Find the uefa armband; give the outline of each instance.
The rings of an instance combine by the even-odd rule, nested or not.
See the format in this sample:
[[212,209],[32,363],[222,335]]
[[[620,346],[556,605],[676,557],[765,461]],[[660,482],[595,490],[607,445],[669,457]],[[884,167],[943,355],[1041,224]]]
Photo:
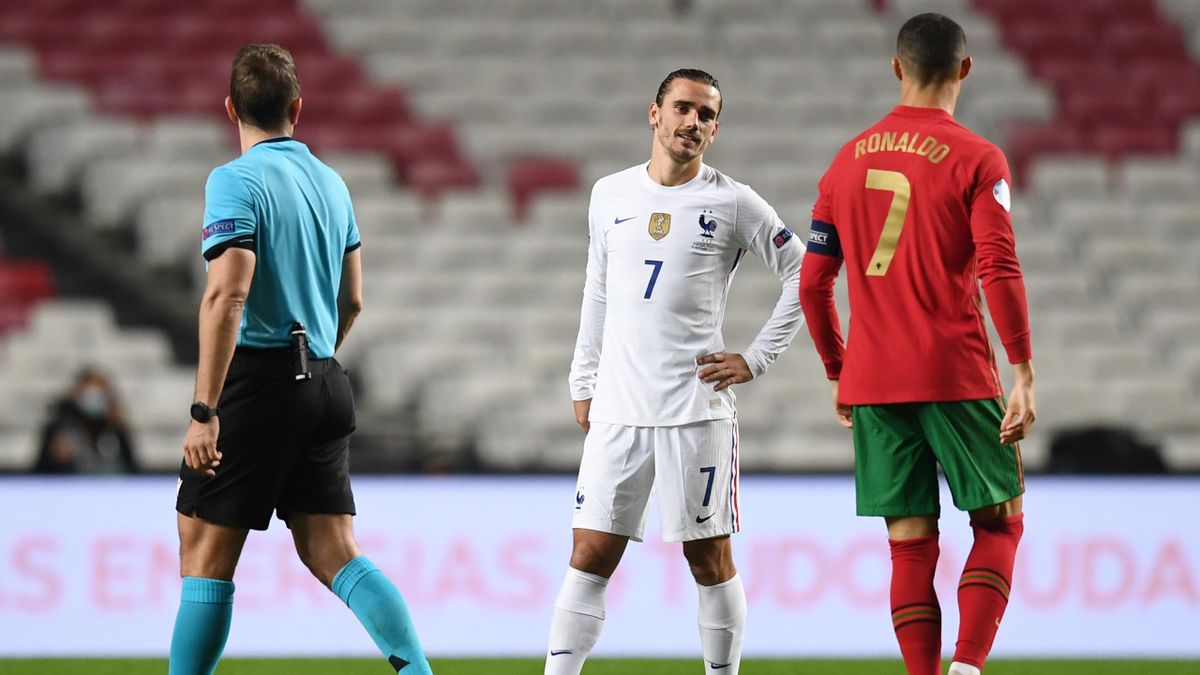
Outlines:
[[839,258],[844,257],[836,228],[833,224],[813,219],[806,245],[808,252]]

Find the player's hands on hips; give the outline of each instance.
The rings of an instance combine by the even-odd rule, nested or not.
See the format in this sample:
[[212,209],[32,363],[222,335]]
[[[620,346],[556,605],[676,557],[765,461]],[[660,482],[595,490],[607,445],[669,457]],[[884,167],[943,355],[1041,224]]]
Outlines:
[[1000,441],[1005,444],[1011,444],[1024,439],[1036,418],[1033,369],[1030,361],[1014,365],[1015,376],[1013,388],[1008,398],[1006,414],[1001,423]]
[[214,416],[206,423],[192,421],[186,434],[183,445],[184,460],[189,469],[198,474],[210,476],[215,476],[215,468],[219,466],[222,453],[217,450],[216,444],[219,433],[219,417]]
[[852,421],[851,406],[840,403],[838,399],[838,390],[839,380],[831,380],[832,390],[832,400],[835,413],[838,423],[845,428],[852,428]]
[[589,419],[591,400],[590,398],[585,400],[573,401],[575,416],[577,423],[582,427],[585,432],[590,429],[590,423]]
[[746,361],[741,354],[722,352],[702,356],[697,359],[697,364],[701,366],[708,365],[708,367],[699,371],[698,375],[703,382],[716,384],[713,391],[719,391],[732,385],[750,381],[754,377]]

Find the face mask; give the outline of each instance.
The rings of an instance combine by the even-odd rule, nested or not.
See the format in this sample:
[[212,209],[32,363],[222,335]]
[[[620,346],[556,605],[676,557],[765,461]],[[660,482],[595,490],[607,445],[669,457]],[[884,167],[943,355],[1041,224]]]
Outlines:
[[102,418],[107,415],[109,404],[108,397],[102,389],[94,387],[90,387],[81,392],[77,400],[77,404],[84,414],[89,417],[97,419]]

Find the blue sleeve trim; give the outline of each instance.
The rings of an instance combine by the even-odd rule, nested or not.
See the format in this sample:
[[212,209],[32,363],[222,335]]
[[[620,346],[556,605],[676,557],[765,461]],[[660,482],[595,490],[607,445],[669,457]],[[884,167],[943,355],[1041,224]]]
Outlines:
[[844,257],[836,227],[832,224],[813,219],[808,237],[807,248],[808,252],[839,258]]

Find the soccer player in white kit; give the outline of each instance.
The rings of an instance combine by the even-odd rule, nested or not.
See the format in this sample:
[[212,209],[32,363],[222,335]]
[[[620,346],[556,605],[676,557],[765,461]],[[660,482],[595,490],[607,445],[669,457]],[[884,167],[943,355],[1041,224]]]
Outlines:
[[[630,538],[641,541],[651,488],[657,489],[663,540],[680,542],[698,588],[700,633],[706,672],[733,675],[739,670],[746,605],[745,592],[733,562],[730,535],[738,530],[738,435],[733,392],[729,387],[762,375],[795,336],[802,322],[797,283],[804,249],[761,196],[703,163],[703,153],[716,137],[722,100],[716,79],[701,70],[683,69],[666,76],[648,113],[654,136],[650,161],[600,179],[593,188],[589,210],[589,251],[579,333],[569,381],[577,422],[587,431],[574,505],[574,545],[567,576],[555,603],[545,675],[577,675],[599,636],[605,615],[605,590]],[[740,260],[747,251],[761,258],[784,285],[772,316],[750,346],[740,354],[725,352],[721,329],[729,284]]]

